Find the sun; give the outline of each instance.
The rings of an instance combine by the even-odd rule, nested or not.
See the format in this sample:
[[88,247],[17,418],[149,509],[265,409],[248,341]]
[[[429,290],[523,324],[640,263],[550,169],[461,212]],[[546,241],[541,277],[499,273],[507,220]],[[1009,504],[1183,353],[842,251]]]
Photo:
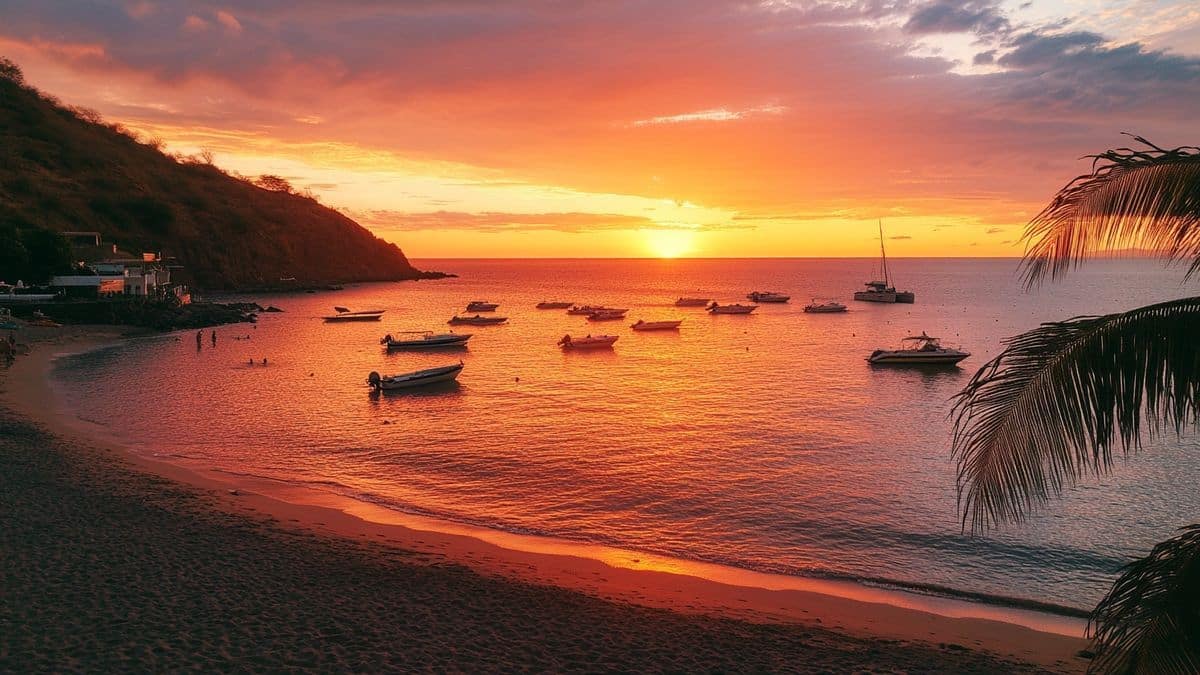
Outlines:
[[677,229],[663,230],[647,230],[643,232],[645,247],[653,257],[666,258],[677,258],[691,252],[694,248],[695,232]]

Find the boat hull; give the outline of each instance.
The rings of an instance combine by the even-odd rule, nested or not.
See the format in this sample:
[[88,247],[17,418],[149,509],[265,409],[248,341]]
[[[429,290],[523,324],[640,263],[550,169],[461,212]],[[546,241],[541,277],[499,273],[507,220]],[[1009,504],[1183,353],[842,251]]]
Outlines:
[[397,351],[453,348],[464,347],[471,336],[469,335],[461,335],[454,338],[421,340],[409,340],[395,341],[384,343],[388,352]]
[[573,306],[573,303],[569,302],[541,302],[536,305],[536,309],[567,309]]
[[372,321],[379,321],[382,317],[382,312],[375,314],[336,315],[324,317],[324,321],[328,323],[359,322]]
[[854,292],[853,299],[857,301],[884,303],[897,303],[897,293],[893,292],[861,291]]
[[838,306],[836,307],[805,307],[803,311],[806,313],[843,313],[848,311],[845,306]]
[[453,325],[474,325],[478,326],[495,325],[501,324],[507,321],[507,317],[480,317],[464,318],[454,317],[446,323]]
[[887,352],[880,354],[875,354],[868,358],[869,363],[873,365],[926,366],[954,366],[971,355],[963,352],[939,353],[916,353],[906,354],[891,352]]
[[388,392],[412,389],[455,380],[464,367],[461,363],[450,366],[438,367],[401,375],[386,377],[377,377],[378,373],[372,373],[372,377],[368,381],[373,388],[379,391]]
[[636,331],[657,331],[678,330],[683,321],[663,321],[659,322],[645,322],[632,324],[631,328]]

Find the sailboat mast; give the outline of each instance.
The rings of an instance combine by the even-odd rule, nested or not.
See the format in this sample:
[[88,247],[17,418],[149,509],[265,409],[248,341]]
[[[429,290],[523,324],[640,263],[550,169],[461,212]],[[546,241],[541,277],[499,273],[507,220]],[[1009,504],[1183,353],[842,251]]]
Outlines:
[[885,285],[889,287],[891,286],[888,274],[886,255],[886,252],[884,246],[884,240],[882,230],[881,218],[879,221],[879,230],[881,250],[882,269],[884,278]]

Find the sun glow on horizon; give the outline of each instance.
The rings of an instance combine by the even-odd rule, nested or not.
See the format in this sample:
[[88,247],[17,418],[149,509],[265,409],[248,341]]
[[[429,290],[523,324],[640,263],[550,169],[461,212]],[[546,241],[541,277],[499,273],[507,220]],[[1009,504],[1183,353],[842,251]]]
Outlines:
[[642,232],[646,248],[653,257],[664,258],[677,258],[693,252],[695,248],[695,232],[690,230],[676,229],[674,230],[646,230]]

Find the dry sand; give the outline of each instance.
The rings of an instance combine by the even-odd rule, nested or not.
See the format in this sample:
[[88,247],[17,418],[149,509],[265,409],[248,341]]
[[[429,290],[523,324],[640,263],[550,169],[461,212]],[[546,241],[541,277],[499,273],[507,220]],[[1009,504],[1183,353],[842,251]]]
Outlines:
[[113,330],[66,328],[36,332],[34,353],[19,359],[0,384],[0,671],[243,669],[526,671],[1076,672],[1084,670],[1083,640],[993,620],[953,618],[885,602],[888,595],[864,589],[861,596],[761,587],[723,583],[690,575],[607,564],[602,556],[519,550],[459,532],[415,529],[313,495],[240,489],[186,469],[141,458],[85,435],[58,415],[45,375],[54,352],[80,349],[117,335]]

